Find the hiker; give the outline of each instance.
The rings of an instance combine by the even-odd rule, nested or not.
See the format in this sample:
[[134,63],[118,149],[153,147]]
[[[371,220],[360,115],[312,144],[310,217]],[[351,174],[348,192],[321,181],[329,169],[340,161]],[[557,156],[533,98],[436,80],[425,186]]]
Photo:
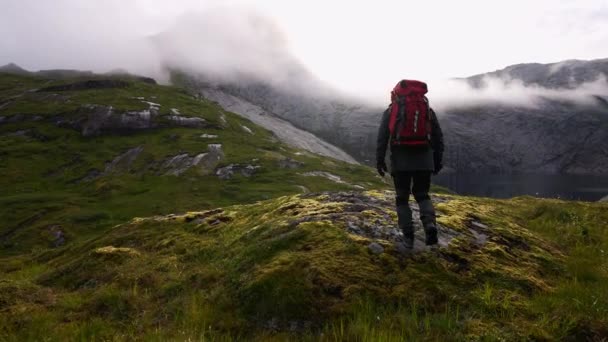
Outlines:
[[431,108],[425,95],[428,91],[426,84],[420,81],[402,80],[395,87],[391,93],[391,103],[383,115],[377,138],[377,172],[383,177],[388,170],[385,160],[386,149],[390,143],[391,153],[391,174],[394,182],[396,194],[396,209],[398,217],[398,224],[403,233],[405,247],[409,249],[413,248],[414,240],[414,229],[409,201],[410,191],[420,207],[420,217],[424,228],[426,239],[426,245],[432,246],[438,243],[435,209],[429,195],[432,174],[438,174],[442,168],[443,142],[443,135],[435,113]]

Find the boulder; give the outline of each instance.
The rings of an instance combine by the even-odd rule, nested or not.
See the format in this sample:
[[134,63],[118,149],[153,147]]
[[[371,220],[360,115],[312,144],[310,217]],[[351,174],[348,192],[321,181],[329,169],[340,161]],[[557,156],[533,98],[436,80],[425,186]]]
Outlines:
[[216,170],[216,174],[220,179],[227,180],[232,178],[236,174],[240,174],[245,177],[250,177],[254,175],[261,167],[256,165],[246,165],[232,164],[225,167]]
[[105,175],[110,174],[116,172],[125,172],[130,171],[134,162],[143,150],[143,146],[139,146],[129,150],[113,159],[111,162],[107,163],[104,172]]
[[181,154],[171,157],[164,162],[161,167],[165,175],[179,176],[187,171],[191,168],[196,167],[199,174],[204,175],[211,174],[224,157],[224,153],[221,144],[208,144],[206,153],[200,153],[194,156],[190,156],[189,154]]
[[304,163],[290,158],[287,158],[279,160],[278,164],[280,168],[287,169],[295,169],[300,168],[304,166]]

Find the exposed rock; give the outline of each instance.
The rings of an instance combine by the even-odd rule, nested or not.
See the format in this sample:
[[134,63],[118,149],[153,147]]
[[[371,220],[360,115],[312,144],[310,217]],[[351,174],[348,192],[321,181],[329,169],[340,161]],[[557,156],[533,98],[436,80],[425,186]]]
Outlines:
[[143,146],[139,146],[129,150],[113,159],[111,163],[107,163],[104,172],[104,176],[115,172],[127,172],[131,170],[132,165],[137,158],[143,150]]
[[[295,225],[305,222],[328,220],[342,224],[347,232],[369,239],[373,242],[380,240],[393,242],[398,253],[404,237],[398,227],[394,211],[394,192],[331,192],[320,195],[312,193],[299,195],[303,198],[321,198],[322,203],[342,203],[341,209],[333,211],[326,211],[293,220],[290,224]],[[415,240],[414,247],[409,254],[415,254],[430,249],[425,244],[425,234],[420,218],[418,205],[413,200],[410,204],[412,209],[415,234]],[[438,224],[438,246],[446,248],[454,238],[463,236],[463,234],[441,224]],[[479,240],[471,231],[470,240],[477,245]],[[434,201],[438,199],[433,196]],[[365,215],[360,214],[365,211]]]
[[200,154],[193,159],[193,166],[198,166],[199,173],[204,175],[212,173],[213,171],[224,157],[224,153],[221,144],[209,144],[208,147],[208,153]]
[[161,104],[156,103],[148,101],[142,101],[142,102],[147,104],[151,107],[150,108],[158,109],[157,110],[161,107]]
[[188,170],[193,165],[194,160],[199,156],[191,157],[187,154],[182,154],[174,156],[170,158],[163,163],[162,168],[167,171],[164,173],[167,175],[179,176]]
[[171,114],[178,116],[182,114],[180,112],[179,110],[175,108],[171,108],[171,110],[170,108]]
[[107,247],[102,247],[95,249],[95,254],[106,255],[128,256],[135,257],[133,256],[138,256],[141,254],[136,250],[132,248],[122,247],[105,246]]
[[196,117],[186,117],[174,115],[168,117],[169,120],[175,123],[175,126],[194,128],[203,128],[207,126],[207,122],[204,119]]
[[120,80],[115,80],[107,79],[105,80],[89,80],[62,85],[52,86],[39,89],[37,92],[52,92],[71,91],[75,91],[95,89],[125,88],[129,86],[128,82]]
[[244,131],[249,134],[254,135],[254,132],[248,127],[243,125],[241,126]]
[[245,177],[250,177],[254,175],[260,168],[260,166],[252,165],[246,165],[232,164],[225,167],[216,170],[216,174],[220,179],[227,180],[232,178],[236,174],[240,174]]
[[278,164],[280,168],[287,169],[295,169],[300,168],[304,166],[304,163],[290,158],[286,158],[279,160]]
[[224,157],[224,153],[221,144],[209,144],[207,153],[201,153],[195,156],[191,156],[188,154],[182,154],[171,157],[164,162],[161,167],[165,175],[179,176],[189,170],[190,168],[197,167],[197,170],[200,174],[205,175],[212,173],[219,163]]
[[384,248],[379,244],[375,242],[368,244],[368,248],[372,254],[376,254],[376,255],[380,254],[384,252]]
[[0,124],[2,124],[6,119],[6,117],[4,116],[0,116]]
[[599,202],[608,202],[608,195],[599,200]]
[[80,130],[83,136],[95,136],[106,132],[111,133],[118,133],[162,127],[178,127],[203,128],[208,126],[207,122],[202,118],[171,115],[167,116],[160,115],[159,110],[160,105],[151,102],[141,101],[148,104],[150,108],[140,111],[116,112],[113,107],[90,105],[83,106],[73,118],[57,117],[54,119],[54,123],[59,126],[65,126],[74,128]]
[[312,172],[307,172],[301,175],[312,177],[322,177],[339,184],[349,184],[344,181],[339,176],[323,171],[310,171]]
[[219,118],[221,126],[225,128],[226,126],[227,128],[228,123],[226,118],[224,114],[222,114],[224,113],[220,114]]
[[480,222],[476,221],[472,221],[471,224],[472,227],[479,229],[488,229],[488,226]]
[[207,139],[214,139],[218,138],[218,135],[204,134],[200,135],[200,138]]

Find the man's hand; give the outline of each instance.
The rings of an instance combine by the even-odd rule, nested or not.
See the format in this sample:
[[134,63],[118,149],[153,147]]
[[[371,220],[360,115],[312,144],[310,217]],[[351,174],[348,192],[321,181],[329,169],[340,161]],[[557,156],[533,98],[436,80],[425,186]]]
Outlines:
[[382,177],[384,177],[386,172],[388,172],[388,169],[386,163],[383,161],[378,161],[377,164],[377,170],[378,174]]
[[436,160],[434,164],[435,164],[435,166],[433,174],[436,175],[442,170],[443,166],[442,161],[440,160]]

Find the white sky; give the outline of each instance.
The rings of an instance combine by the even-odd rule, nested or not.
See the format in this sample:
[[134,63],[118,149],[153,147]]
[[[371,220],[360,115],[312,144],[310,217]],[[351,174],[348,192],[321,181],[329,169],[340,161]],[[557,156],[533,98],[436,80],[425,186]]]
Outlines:
[[[245,5],[273,18],[284,32],[290,51],[318,76],[338,88],[352,92],[365,92],[372,88],[387,88],[403,77],[431,80],[465,76],[494,70],[513,64],[528,62],[548,63],[569,59],[608,58],[608,0],[435,0],[401,1],[395,0],[351,1],[225,0],[53,0],[0,0],[0,64],[14,62],[30,69],[69,68],[108,69],[122,67],[120,55],[134,39],[163,31],[172,25],[182,14],[217,6]],[[100,53],[100,47],[115,54]]]

